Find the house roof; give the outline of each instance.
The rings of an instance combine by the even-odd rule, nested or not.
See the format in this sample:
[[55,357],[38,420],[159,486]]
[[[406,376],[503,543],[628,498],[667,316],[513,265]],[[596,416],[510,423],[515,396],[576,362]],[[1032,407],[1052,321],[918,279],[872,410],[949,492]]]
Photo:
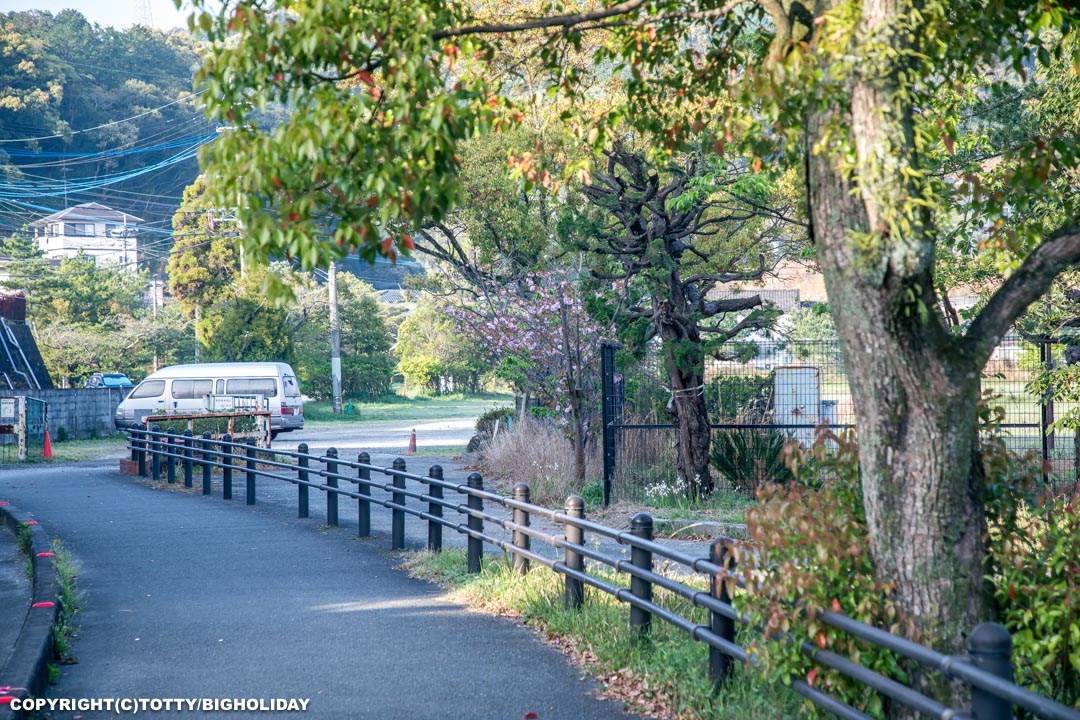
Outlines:
[[29,227],[41,227],[57,221],[95,221],[136,224],[141,223],[143,219],[108,207],[100,204],[91,202],[74,206],[39,219],[30,223]]

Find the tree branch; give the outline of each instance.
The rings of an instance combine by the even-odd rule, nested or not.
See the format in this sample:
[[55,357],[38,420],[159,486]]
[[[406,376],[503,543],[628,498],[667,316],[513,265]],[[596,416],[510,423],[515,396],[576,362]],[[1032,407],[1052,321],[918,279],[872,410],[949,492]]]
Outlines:
[[982,367],[1009,328],[1020,315],[1047,290],[1056,276],[1068,267],[1080,261],[1080,227],[1072,226],[1059,231],[1041,244],[1026,258],[1018,270],[1005,281],[970,325],[962,340],[962,344],[965,354],[978,369]]
[[646,4],[646,0],[628,0],[613,6],[589,12],[573,13],[540,18],[518,23],[500,23],[476,25],[437,31],[432,36],[435,40],[468,35],[512,33],[536,29],[561,28],[564,32],[578,25],[604,20],[608,18],[629,14]]

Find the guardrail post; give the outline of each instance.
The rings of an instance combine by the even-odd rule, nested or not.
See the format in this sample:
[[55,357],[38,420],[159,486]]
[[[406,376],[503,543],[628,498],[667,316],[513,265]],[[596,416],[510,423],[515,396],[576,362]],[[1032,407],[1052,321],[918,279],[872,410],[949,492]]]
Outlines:
[[[467,542],[468,552],[467,571],[470,573],[479,573],[481,569],[483,541],[479,538],[470,535]],[[476,471],[467,476],[467,485],[471,490],[483,490],[483,479],[481,474]],[[479,532],[483,531],[483,519],[470,514],[467,520],[468,529]],[[470,510],[483,511],[483,501],[481,497],[470,494],[467,500],[467,505]]]
[[[428,531],[428,550],[434,552],[440,552],[442,548],[442,524],[435,520],[429,520]],[[433,499],[429,504],[429,514],[437,518],[443,518],[442,505],[436,502],[435,499],[441,500],[443,496],[443,489],[441,485],[431,484],[428,490],[428,494]],[[436,464],[429,468],[428,476],[434,480],[440,481],[444,479],[443,467]]]
[[[370,502],[362,497],[358,501],[358,536],[367,537],[371,535],[370,511]],[[366,481],[370,481],[370,467],[360,467],[358,471],[358,492],[361,496],[370,496],[370,486]],[[360,452],[357,457],[357,463],[364,466],[369,465],[371,460],[369,453],[365,452]]]
[[160,466],[161,462],[160,447],[160,439],[156,434],[160,432],[160,427],[156,424],[152,424],[149,431],[156,433],[154,437],[150,439],[151,444],[151,468],[152,478],[155,482],[160,480]]
[[223,456],[224,467],[223,470],[223,499],[228,500],[232,499],[233,448],[230,445],[233,439],[231,435],[227,433],[222,437],[220,449]]
[[[338,488],[338,480],[337,476],[338,468],[338,464],[336,461],[338,457],[338,452],[336,448],[331,447],[326,452],[326,485],[330,488]],[[338,494],[332,489],[326,490],[326,505],[327,525],[336,527],[339,523],[338,502]]]
[[[394,508],[392,512],[392,538],[391,549],[396,550],[405,548],[405,515],[404,511]],[[406,472],[406,462],[402,457],[394,458],[392,465],[393,470],[392,481],[394,488],[406,488],[405,478],[400,474]],[[405,495],[394,491],[392,495],[392,502],[396,505],[404,505],[406,501]]]
[[176,461],[175,452],[177,444],[175,440],[175,428],[171,426],[166,429],[167,436],[166,441],[166,458],[167,482],[173,485],[176,481]]
[[[527,483],[519,482],[513,486],[513,499],[518,502],[525,503],[530,503],[530,489]],[[513,535],[513,543],[515,547],[527,551],[531,548],[531,536],[515,528]],[[516,525],[527,527],[530,525],[530,516],[528,511],[520,508],[513,508],[513,520]],[[523,555],[515,553],[514,558],[514,570],[521,575],[527,574],[529,570],[529,559]]]
[[246,505],[254,505],[256,502],[256,455],[257,447],[255,437],[249,437],[245,439],[246,449]]
[[136,462],[138,477],[147,477],[147,471],[145,462],[146,458],[146,438],[144,430],[137,428],[132,429],[133,444],[135,448],[135,454],[134,459]]
[[[1012,641],[1008,630],[999,623],[983,623],[974,628],[968,638],[968,650],[973,666],[991,673],[1010,683],[1013,681],[1012,650]],[[972,685],[972,706],[974,720],[1013,720],[1013,708],[1009,701]]]
[[[709,646],[709,674],[714,686],[714,691],[718,691],[731,672],[732,659],[720,650]],[[731,571],[735,565],[730,548],[731,540],[726,537],[718,537],[711,543],[709,559],[711,563]],[[735,623],[733,619],[711,610],[710,615],[710,631],[730,643],[735,642]],[[714,574],[710,580],[712,597],[723,603],[730,605],[732,599],[730,590],[731,586],[729,579]]]
[[[652,541],[654,526],[652,517],[645,513],[636,513],[631,520],[630,529],[632,535],[645,540]],[[651,630],[652,613],[631,604],[630,613],[630,623],[632,630],[642,635],[647,635]],[[632,575],[630,583],[631,594],[635,597],[651,603],[653,594],[652,582]],[[637,568],[652,571],[652,552],[632,545],[631,552],[631,563]]]
[[[582,581],[567,574],[565,581],[565,591],[564,602],[566,607],[572,609],[578,609],[582,607],[584,598],[584,585]],[[570,496],[565,503],[565,513],[573,519],[584,519],[585,515],[583,498],[577,496]],[[565,564],[568,569],[579,572],[584,572],[584,556],[570,549],[564,549]],[[585,535],[583,528],[566,524],[565,529],[565,537],[568,542],[578,545],[584,545]]]
[[184,485],[187,488],[193,488],[193,431],[189,428],[184,430],[182,444],[183,442],[183,463]]
[[300,443],[297,448],[298,456],[297,462],[298,468],[298,518],[309,518],[309,488],[307,484],[310,480],[309,467],[309,456],[308,458],[309,446],[305,443]]
[[202,451],[201,455],[202,465],[202,495],[210,495],[212,490],[212,456],[211,433],[205,430],[202,434],[202,440],[201,445]]

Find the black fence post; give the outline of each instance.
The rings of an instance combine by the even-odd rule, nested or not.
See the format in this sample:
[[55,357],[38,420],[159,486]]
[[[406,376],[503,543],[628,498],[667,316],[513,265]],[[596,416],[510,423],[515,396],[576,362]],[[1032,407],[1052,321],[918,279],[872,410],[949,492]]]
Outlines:
[[610,503],[612,487],[615,471],[616,458],[615,437],[615,390],[614,383],[616,346],[610,343],[601,343],[602,399],[602,432],[603,464],[603,504],[606,508]]
[[[974,628],[968,638],[968,650],[972,663],[975,667],[991,673],[1010,683],[1013,681],[1012,650],[1012,641],[1007,629],[999,623],[983,623]],[[972,685],[972,708],[974,720],[1013,720],[1013,707],[1009,701]]]
[[176,481],[176,462],[175,451],[176,447],[175,434],[175,428],[171,426],[166,429],[167,436],[166,441],[166,468],[167,482],[173,485]]
[[[725,653],[709,645],[709,676],[713,682],[713,692],[718,691],[731,673],[731,658]],[[731,538],[720,537],[715,539],[709,547],[709,562],[725,569],[729,572],[735,567],[735,560],[731,554]],[[712,610],[709,614],[709,630],[730,643],[735,643],[735,620]],[[713,575],[710,584],[711,595],[721,602],[731,606],[731,580],[725,576]]]
[[[330,488],[338,488],[338,480],[337,476],[338,470],[338,452],[336,448],[331,447],[326,452],[326,485]],[[336,527],[339,523],[338,502],[338,493],[333,489],[326,489],[326,505],[327,525]]]
[[138,461],[138,444],[137,440],[138,430],[136,429],[129,430],[129,436],[131,447],[131,461],[136,462]]
[[[519,482],[513,486],[513,499],[518,502],[525,503],[530,503],[530,489],[527,483]],[[531,549],[531,539],[529,535],[515,528],[513,535],[513,543],[515,547],[527,551]],[[513,511],[513,520],[516,525],[526,527],[530,526],[530,515],[527,510],[515,507]],[[529,559],[523,555],[515,553],[514,558],[514,567],[516,572],[521,575],[527,574],[529,570]]]
[[310,478],[309,467],[309,456],[308,458],[309,446],[305,443],[300,443],[297,448],[298,456],[297,462],[298,468],[298,518],[309,518],[309,488],[307,484]]
[[147,440],[144,429],[134,428],[132,431],[132,436],[135,440],[136,453],[135,458],[137,466],[137,473],[139,477],[147,477],[146,460],[146,454]]
[[[651,541],[653,537],[654,524],[651,516],[645,513],[637,513],[632,517],[630,526],[631,534],[641,539]],[[630,613],[630,623],[632,630],[642,635],[647,635],[651,629],[652,613],[646,610],[631,604]],[[653,592],[652,582],[632,575],[630,583],[631,587],[631,594],[635,597],[648,602],[652,602]],[[652,552],[632,545],[631,552],[631,563],[637,568],[652,571]]]
[[[467,542],[467,571],[472,574],[481,572],[483,542],[480,538],[470,535]],[[467,475],[467,486],[473,490],[483,490],[483,479],[481,474],[476,471]],[[469,493],[466,506],[473,511],[483,511],[483,501],[481,497]],[[483,532],[483,519],[470,514],[467,520],[468,529],[478,532]]]
[[201,445],[202,451],[201,455],[202,463],[202,495],[210,495],[212,491],[212,454],[211,433],[205,430],[202,434],[202,440]]
[[[435,552],[440,552],[442,548],[442,524],[436,520],[429,520],[428,529],[428,550]],[[429,502],[429,514],[437,518],[443,518],[442,505],[434,501],[443,499],[443,489],[441,485],[431,483],[428,490],[428,494],[433,500]],[[429,468],[428,476],[434,480],[441,481],[445,478],[442,467],[436,464]]]
[[256,440],[253,436],[245,439],[246,449],[246,505],[254,505],[256,502],[256,450],[257,452]]
[[183,463],[184,485],[187,488],[193,488],[193,448],[194,440],[192,430],[189,428],[184,430],[183,436]]
[[[564,602],[566,607],[572,609],[581,609],[584,599],[584,585],[582,581],[566,574]],[[584,519],[585,515],[583,499],[578,496],[570,496],[565,502],[565,513],[573,519]],[[564,551],[565,564],[567,569],[578,572],[584,572],[584,556],[566,547]],[[584,545],[585,539],[585,531],[581,528],[567,523],[565,527],[565,537],[568,542],[578,545]]]
[[160,480],[160,450],[159,437],[155,434],[160,432],[160,427],[156,424],[151,424],[150,431],[156,435],[150,439],[151,444],[151,468],[152,478],[155,482]]
[[[371,535],[370,511],[370,502],[362,497],[358,501],[358,536],[367,537]],[[359,467],[358,472],[358,493],[362,496],[370,496],[371,492],[370,486],[366,481],[370,481],[370,467]],[[370,453],[362,452],[357,455],[357,464],[364,466],[370,465]]]
[[[396,508],[392,508],[392,531],[391,546],[393,550],[403,549],[405,544],[405,512]],[[406,472],[406,461],[398,456],[392,463],[393,472],[392,477],[392,483],[395,489],[406,487],[405,479],[400,473]],[[392,504],[397,505],[404,505],[406,501],[406,496],[395,491],[392,495]]]
[[222,437],[220,448],[224,465],[223,472],[223,500],[232,500],[233,455],[233,449],[231,445],[233,439],[231,435],[227,433]]

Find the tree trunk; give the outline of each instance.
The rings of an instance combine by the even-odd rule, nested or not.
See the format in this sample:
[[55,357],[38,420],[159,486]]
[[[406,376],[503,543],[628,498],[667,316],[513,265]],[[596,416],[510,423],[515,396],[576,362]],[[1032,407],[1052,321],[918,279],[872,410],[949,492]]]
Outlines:
[[708,496],[714,489],[709,459],[710,441],[710,426],[703,388],[704,379],[701,373],[680,369],[674,351],[668,353],[669,377],[672,395],[672,408],[677,418],[677,462],[676,467],[678,484],[694,500]]
[[[822,149],[807,157],[807,187],[815,241],[844,355],[856,411],[861,479],[877,579],[893,587],[901,619],[913,622],[917,637],[948,653],[962,652],[965,634],[989,613],[985,579],[983,535],[985,524],[981,467],[977,454],[977,406],[982,368],[961,352],[959,340],[944,328],[933,288],[933,239],[916,213],[905,238],[890,233],[883,212],[885,192],[893,193],[885,203],[901,203],[908,188],[877,187],[871,170],[862,176],[837,170],[832,149]],[[891,106],[885,90],[856,85],[849,116],[843,119],[861,159],[894,154],[909,163],[915,163],[905,119],[885,121],[881,108]],[[839,111],[833,108],[807,122],[807,147],[815,147]]]

